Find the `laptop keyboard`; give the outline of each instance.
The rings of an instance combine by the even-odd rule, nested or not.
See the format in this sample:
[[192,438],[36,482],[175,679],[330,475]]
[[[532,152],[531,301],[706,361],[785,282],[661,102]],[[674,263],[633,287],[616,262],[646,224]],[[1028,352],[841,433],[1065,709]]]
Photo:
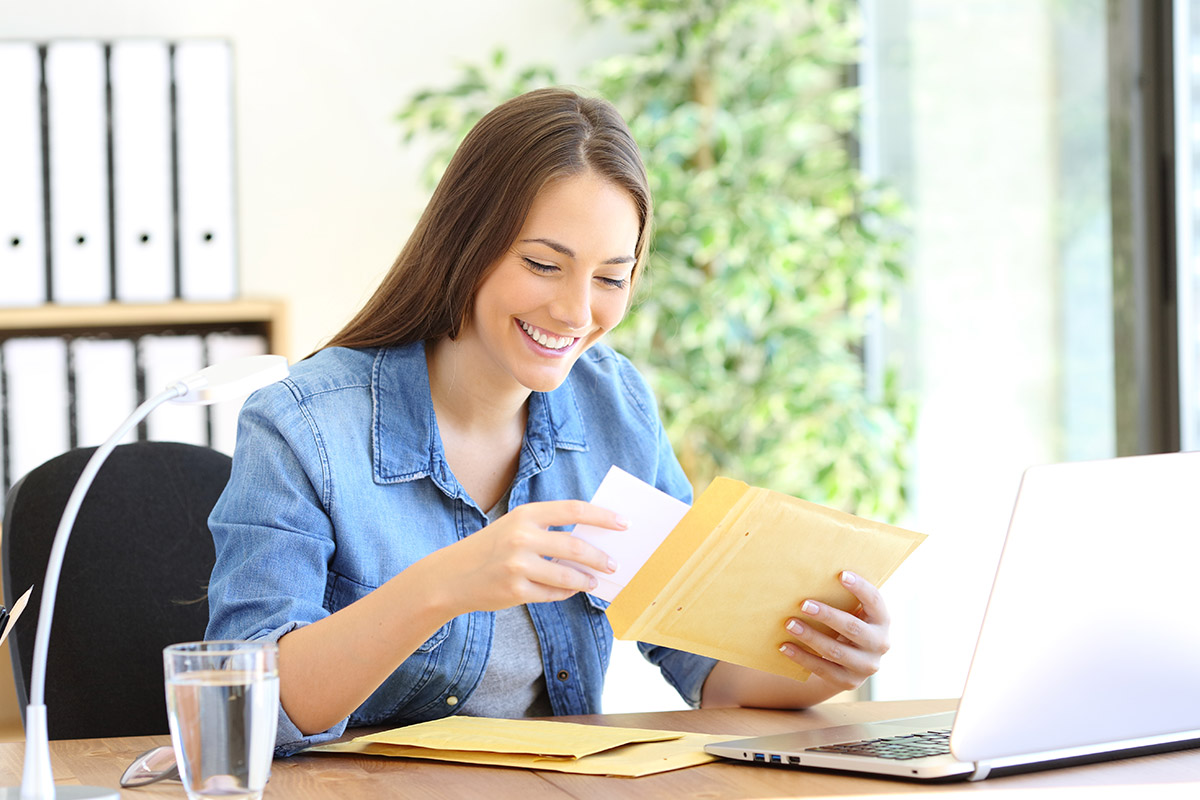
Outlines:
[[949,754],[949,744],[950,728],[946,728],[910,734],[810,748],[809,751],[820,752],[829,752],[897,760],[903,760]]

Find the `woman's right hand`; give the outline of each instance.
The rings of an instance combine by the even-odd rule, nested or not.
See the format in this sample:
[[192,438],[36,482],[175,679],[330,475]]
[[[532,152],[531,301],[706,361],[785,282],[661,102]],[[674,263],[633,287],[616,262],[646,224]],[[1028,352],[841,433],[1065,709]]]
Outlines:
[[477,610],[492,611],[527,603],[563,600],[580,591],[589,591],[597,585],[594,577],[572,567],[548,559],[563,559],[587,566],[601,573],[612,573],[617,568],[607,554],[587,542],[564,531],[552,531],[549,527],[585,524],[613,530],[625,530],[629,524],[615,513],[583,501],[567,500],[530,503],[516,508],[483,529],[431,555],[445,579],[443,585],[452,593],[455,615]]
[[481,530],[416,562],[374,591],[325,618],[287,633],[280,640],[281,699],[294,724],[305,734],[325,730],[352,712],[414,651],[448,621],[469,611],[502,609],[524,603],[560,600],[595,586],[590,575],[548,558],[566,559],[611,574],[608,555],[581,539],[549,528],[585,523],[617,531],[629,527],[615,513],[582,501],[553,501],[522,505]]

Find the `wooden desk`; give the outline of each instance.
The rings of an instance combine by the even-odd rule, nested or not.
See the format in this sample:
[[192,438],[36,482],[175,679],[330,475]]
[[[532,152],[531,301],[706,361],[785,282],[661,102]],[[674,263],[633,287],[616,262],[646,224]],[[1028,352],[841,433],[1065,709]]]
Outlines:
[[[1168,785],[1200,781],[1200,749],[1176,753],[1000,778],[978,783],[932,786],[722,762],[637,779],[597,777],[353,755],[303,755],[276,761],[265,796],[269,800],[323,800],[327,798],[477,798],[573,798],[577,800],[609,800],[613,798],[720,798],[824,797],[1007,790],[1034,787],[1076,787]],[[903,701],[874,703],[830,703],[804,712],[722,709],[564,718],[578,722],[747,736],[953,709],[953,701]],[[120,774],[135,756],[154,745],[170,742],[166,736],[51,742],[53,769],[58,782],[117,787]],[[0,785],[20,785],[24,744],[4,743],[0,745]],[[122,797],[132,800],[181,800],[185,793],[176,781],[122,791]],[[1146,792],[1129,788],[1138,798]]]

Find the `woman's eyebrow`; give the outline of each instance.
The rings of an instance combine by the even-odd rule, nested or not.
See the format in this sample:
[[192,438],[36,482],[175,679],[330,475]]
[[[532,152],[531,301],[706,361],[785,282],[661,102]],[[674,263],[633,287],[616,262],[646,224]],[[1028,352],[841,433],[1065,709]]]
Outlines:
[[[540,243],[552,249],[561,254],[571,258],[576,258],[576,254],[572,249],[561,243],[551,239],[541,238],[532,238],[530,239],[521,240],[522,243]],[[633,263],[637,260],[632,256],[617,256],[601,262],[606,265],[612,265],[628,263]]]

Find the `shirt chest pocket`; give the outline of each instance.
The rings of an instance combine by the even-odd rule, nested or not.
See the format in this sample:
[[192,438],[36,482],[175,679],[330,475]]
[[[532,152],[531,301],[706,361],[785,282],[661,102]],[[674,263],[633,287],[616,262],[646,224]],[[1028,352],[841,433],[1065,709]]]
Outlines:
[[[336,612],[371,593],[378,587],[364,584],[330,571],[325,600],[325,607],[332,613]],[[435,651],[438,647],[448,636],[452,622],[448,622],[416,649],[415,653],[426,654]]]

